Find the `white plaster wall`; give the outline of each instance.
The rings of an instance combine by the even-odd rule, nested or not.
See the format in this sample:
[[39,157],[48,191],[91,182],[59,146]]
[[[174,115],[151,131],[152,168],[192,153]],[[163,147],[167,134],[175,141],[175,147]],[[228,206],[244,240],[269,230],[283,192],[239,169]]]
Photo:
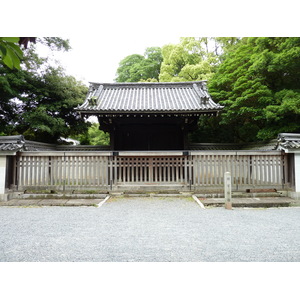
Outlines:
[[6,169],[6,156],[0,156],[0,195],[3,194],[4,194],[5,190],[5,185]]
[[295,192],[300,193],[300,153],[295,153],[294,157],[295,159]]

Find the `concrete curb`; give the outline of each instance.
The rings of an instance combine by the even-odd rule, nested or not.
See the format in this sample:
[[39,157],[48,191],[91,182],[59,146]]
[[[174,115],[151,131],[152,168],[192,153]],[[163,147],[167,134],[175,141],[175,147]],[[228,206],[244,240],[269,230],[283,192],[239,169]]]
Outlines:
[[[104,203],[110,199],[111,195],[107,195],[103,200],[103,198],[93,199],[61,199],[14,199],[6,201],[0,201],[0,207],[3,206],[90,206],[101,207]],[[255,197],[251,198],[232,198],[232,207],[275,207],[300,206],[300,202],[290,198],[286,197]],[[203,210],[207,207],[221,207],[225,205],[225,198],[204,198],[194,195],[162,194],[156,195],[140,195],[134,198],[145,197],[154,199],[158,199],[158,197],[179,198],[191,197]],[[125,195],[119,195],[117,196],[121,201],[123,197],[127,198],[129,197]]]
[[98,203],[97,207],[101,207],[110,197],[109,194],[104,200],[99,203]]
[[192,197],[198,204],[202,209],[206,209],[205,208],[203,204],[197,197],[198,196],[192,195]]
[[0,206],[97,206],[104,199],[14,199],[8,201],[0,202]]
[[[231,201],[232,203],[232,207],[265,207],[265,208],[270,207],[287,207],[292,205],[293,203],[293,199],[284,197],[274,198],[276,197],[266,198],[260,198],[254,197],[256,198],[232,198]],[[213,198],[209,199],[203,199],[202,201],[203,205],[207,207],[210,206],[225,206],[225,198]]]

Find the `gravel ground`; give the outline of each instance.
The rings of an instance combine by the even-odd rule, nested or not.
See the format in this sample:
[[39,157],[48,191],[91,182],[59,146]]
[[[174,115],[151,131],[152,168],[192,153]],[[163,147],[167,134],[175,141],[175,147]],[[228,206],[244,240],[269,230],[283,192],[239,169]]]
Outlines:
[[100,207],[0,207],[0,262],[78,262],[82,261],[91,262],[231,262],[255,261],[260,262],[300,262],[300,208],[296,207],[285,208],[251,209],[236,208],[232,210],[226,210],[222,208],[209,208],[204,210],[191,198],[143,198],[112,198]]

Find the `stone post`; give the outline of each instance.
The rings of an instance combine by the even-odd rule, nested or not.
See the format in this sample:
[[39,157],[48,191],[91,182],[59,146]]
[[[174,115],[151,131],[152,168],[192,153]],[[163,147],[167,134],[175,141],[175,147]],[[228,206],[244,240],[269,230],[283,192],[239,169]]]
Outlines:
[[224,185],[225,203],[225,209],[232,209],[232,205],[231,198],[232,197],[231,192],[231,176],[230,172],[225,172],[224,177]]

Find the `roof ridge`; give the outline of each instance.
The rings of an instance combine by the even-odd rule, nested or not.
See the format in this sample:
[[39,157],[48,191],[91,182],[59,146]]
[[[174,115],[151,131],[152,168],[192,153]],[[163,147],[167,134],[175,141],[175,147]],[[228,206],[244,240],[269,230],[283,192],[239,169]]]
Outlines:
[[193,88],[198,96],[199,96],[200,103],[206,104],[206,103],[208,99],[207,95],[205,95],[196,83],[193,83]]
[[190,81],[188,82],[171,82],[155,83],[151,82],[133,83],[91,83],[87,96],[83,104],[82,104],[75,109],[84,113],[114,112],[116,113],[127,112],[181,112],[188,113],[186,112],[214,113],[224,108],[213,101],[207,90],[206,81]]
[[195,81],[175,82],[123,82],[119,83],[119,82],[110,83],[92,82],[88,82],[92,85],[96,85],[98,86],[103,85],[104,87],[107,86],[144,86],[142,85],[149,86],[165,86],[163,85],[170,86],[191,86],[194,84],[201,84],[203,87],[203,83],[204,83],[208,82],[205,80],[201,80],[203,81]]

